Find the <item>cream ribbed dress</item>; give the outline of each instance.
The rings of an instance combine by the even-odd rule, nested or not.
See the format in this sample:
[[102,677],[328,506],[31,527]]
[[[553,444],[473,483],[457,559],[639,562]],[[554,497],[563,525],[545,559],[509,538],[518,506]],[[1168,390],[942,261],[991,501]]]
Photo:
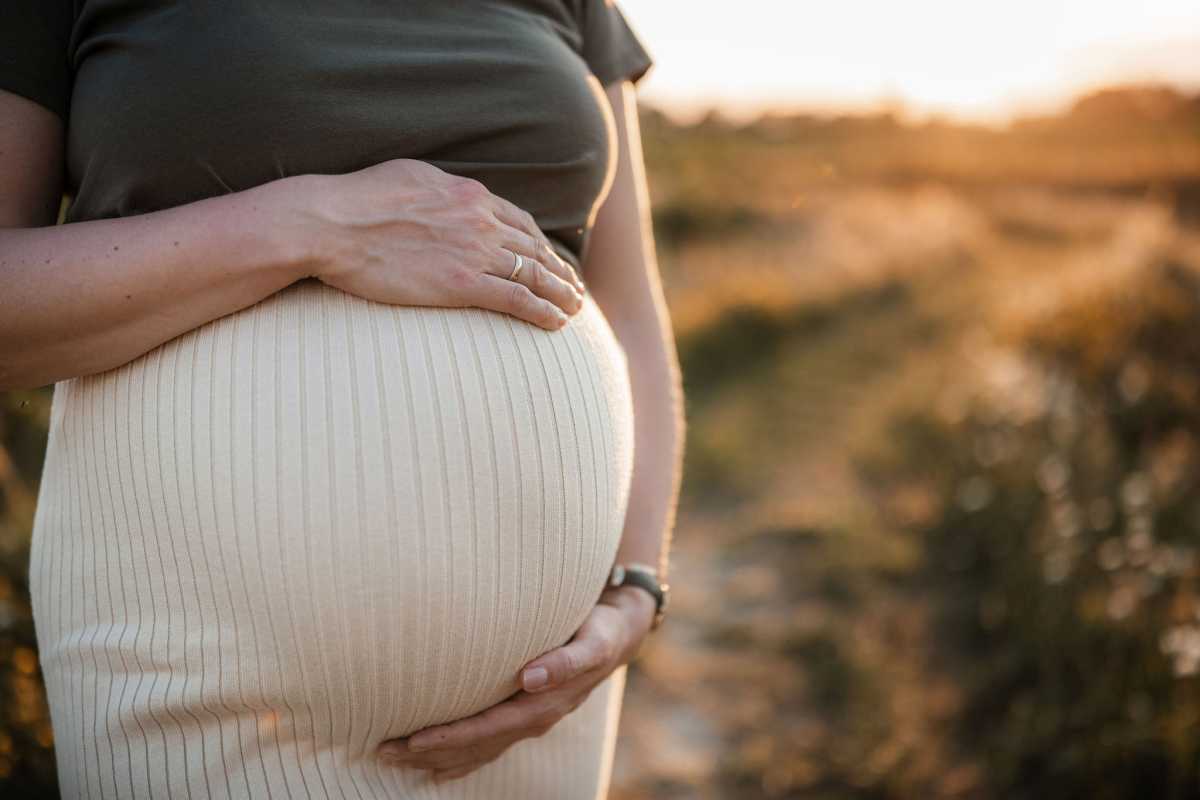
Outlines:
[[495,311],[380,305],[306,279],[260,303],[180,336],[120,368],[56,384],[48,449],[33,533],[31,588],[38,640],[52,714],[61,787],[66,798],[497,798],[562,800],[603,797],[607,789],[626,670],[618,670],[544,737],[525,740],[470,776],[436,785],[426,772],[383,765],[374,754],[380,742],[481,711],[517,691],[521,665],[570,639],[599,596],[620,540],[632,471],[633,413],[625,356],[592,298],[564,329],[550,332]]

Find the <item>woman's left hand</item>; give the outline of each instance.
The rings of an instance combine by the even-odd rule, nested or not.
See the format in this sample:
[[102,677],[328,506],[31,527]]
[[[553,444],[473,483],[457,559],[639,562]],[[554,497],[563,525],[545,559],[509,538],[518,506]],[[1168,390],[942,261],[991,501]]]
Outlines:
[[[498,758],[508,748],[522,739],[544,735],[560,720],[583,703],[596,686],[619,667],[632,661],[650,628],[655,611],[654,599],[646,592],[632,585],[605,589],[599,601],[569,642],[530,661],[522,671],[523,688],[506,700],[470,717],[424,729],[404,738],[387,741],[378,750],[385,763],[419,769],[432,770],[434,780],[461,777]],[[546,682],[538,686],[536,672],[543,668]]]

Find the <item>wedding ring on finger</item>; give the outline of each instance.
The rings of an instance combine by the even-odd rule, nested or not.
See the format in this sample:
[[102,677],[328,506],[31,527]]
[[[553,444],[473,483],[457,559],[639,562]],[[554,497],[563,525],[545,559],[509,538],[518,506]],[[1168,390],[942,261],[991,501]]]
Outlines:
[[508,280],[515,281],[517,280],[519,275],[525,264],[525,259],[523,255],[514,252],[514,267],[511,273],[508,277]]

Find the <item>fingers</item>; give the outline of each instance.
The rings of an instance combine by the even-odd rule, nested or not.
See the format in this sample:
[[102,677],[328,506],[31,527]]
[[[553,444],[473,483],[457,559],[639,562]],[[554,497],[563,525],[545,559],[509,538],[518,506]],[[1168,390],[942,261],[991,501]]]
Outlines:
[[476,715],[445,725],[430,727],[408,738],[408,748],[411,752],[434,751],[446,752],[478,745],[492,739],[508,736],[521,738],[537,735],[567,713],[567,702],[563,697],[545,698],[520,695],[515,699],[504,701]]
[[463,777],[482,765],[471,765],[471,766],[445,770],[435,770],[433,774],[434,781],[438,783]]
[[448,751],[434,751],[412,754],[400,757],[394,757],[381,754],[381,761],[389,766],[430,771],[431,777],[437,782],[462,776],[499,758],[517,739],[513,738],[505,741],[489,742],[487,745]]
[[[480,201],[502,225],[502,247],[531,259],[542,267],[533,272],[526,283],[523,270],[519,278],[537,294],[546,297],[571,314],[581,305],[580,297],[586,290],[576,270],[559,256],[546,235],[529,212],[500,196],[489,191],[476,181],[465,181],[466,186],[471,188],[469,199]],[[498,265],[496,274],[506,278],[512,268],[502,262]],[[539,287],[546,284],[547,292],[543,293]]]
[[535,250],[535,257],[555,274],[568,283],[578,292],[582,294],[585,290],[584,284],[573,267],[560,257],[546,238],[530,238],[530,244]]
[[557,330],[565,326],[569,320],[560,308],[548,300],[537,296],[523,283],[508,280],[491,274],[482,273],[472,282],[471,295],[467,298],[473,305],[512,315],[549,330]]
[[391,763],[422,768],[449,769],[473,762],[493,752],[495,748],[504,748],[521,739],[544,735],[563,717],[583,703],[600,676],[589,686],[578,685],[552,693],[535,695],[521,693],[476,715],[444,725],[433,726],[404,739],[388,741],[379,747],[380,757]]
[[536,237],[516,228],[508,226],[504,221],[500,220],[505,226],[506,235],[502,237],[501,246],[513,252],[519,253],[540,263],[550,272],[568,284],[581,294],[585,291],[584,287],[576,272],[567,262],[562,259],[544,237]]
[[522,692],[478,714],[452,723],[426,728],[405,739],[397,739],[383,743],[378,750],[379,757],[386,764],[432,771],[433,781],[440,782],[463,776],[496,759],[515,743],[523,739],[544,736],[564,717],[579,707],[604,676],[596,674],[595,679],[561,688],[557,691],[533,695]]
[[526,666],[522,673],[523,688],[528,692],[541,692],[566,683],[587,672],[605,667],[617,658],[617,646],[615,640],[600,627],[582,628],[569,643],[537,658]]
[[[516,250],[524,259],[524,266],[513,280],[527,287],[531,292],[555,304],[568,315],[573,315],[581,309],[583,304],[583,297],[572,285],[529,254],[534,248],[527,248],[523,250]],[[513,250],[501,248],[493,261],[488,266],[488,273],[506,279],[512,274],[515,259]],[[513,247],[521,247],[522,243],[513,243]],[[528,237],[514,233],[529,242]]]
[[535,252],[525,254],[542,261],[561,277],[575,286],[578,290],[583,291],[583,283],[575,271],[554,249],[545,233],[531,213],[497,194],[492,194],[490,199],[492,210],[496,218],[527,236],[535,242],[533,246],[537,248]]
[[509,247],[515,251],[536,259],[561,278],[571,284],[581,293],[585,291],[584,285],[573,267],[562,259],[553,248],[545,234],[530,213],[494,193],[491,198],[492,211],[497,218],[528,238],[525,248]]

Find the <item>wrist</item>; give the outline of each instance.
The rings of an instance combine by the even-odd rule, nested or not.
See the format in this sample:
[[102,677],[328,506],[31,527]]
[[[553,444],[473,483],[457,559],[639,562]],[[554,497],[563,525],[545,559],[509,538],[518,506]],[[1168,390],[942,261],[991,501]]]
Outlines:
[[649,632],[656,612],[656,605],[654,597],[644,590],[631,584],[617,587],[606,587],[601,594],[599,602],[619,608],[634,622],[637,629],[642,632]]
[[270,246],[280,267],[293,281],[308,278],[320,278],[333,260],[318,203],[326,192],[326,176],[317,174],[303,174],[283,178],[258,187],[264,194],[265,203],[272,211],[266,227],[271,231]]

